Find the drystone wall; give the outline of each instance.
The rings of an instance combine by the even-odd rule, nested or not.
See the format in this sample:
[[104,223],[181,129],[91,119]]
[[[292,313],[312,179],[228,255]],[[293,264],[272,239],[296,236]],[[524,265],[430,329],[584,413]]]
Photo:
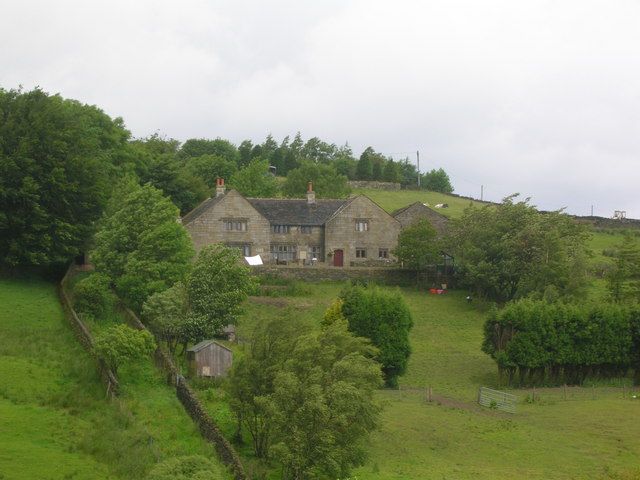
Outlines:
[[71,265],[58,286],[58,292],[65,315],[81,345],[96,359],[98,371],[102,382],[106,388],[107,396],[113,398],[119,394],[119,383],[116,376],[103,359],[96,356],[93,350],[93,338],[89,330],[73,308],[67,285],[70,278],[76,273],[77,269],[76,265]]
[[[233,446],[224,436],[219,428],[202,406],[196,395],[189,386],[185,378],[180,375],[171,358],[159,345],[155,352],[154,357],[156,364],[167,376],[167,383],[176,387],[176,395],[188,414],[197,425],[203,437],[213,445],[219,458],[231,471],[236,480],[246,480],[246,475],[239,457]],[[131,327],[141,330],[147,329],[135,313],[123,304],[120,305],[127,322]]]
[[351,188],[356,189],[366,189],[389,190],[401,190],[401,184],[396,182],[365,181],[349,181],[348,184]]

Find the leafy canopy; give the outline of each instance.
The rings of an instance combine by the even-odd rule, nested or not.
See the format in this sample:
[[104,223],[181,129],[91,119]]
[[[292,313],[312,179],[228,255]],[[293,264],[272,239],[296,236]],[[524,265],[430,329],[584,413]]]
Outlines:
[[247,166],[239,170],[233,174],[229,182],[231,186],[245,196],[252,197],[274,197],[278,191],[278,184],[276,178],[270,173],[268,161],[257,158],[252,160]]
[[347,196],[350,192],[347,182],[347,177],[339,174],[333,166],[308,162],[304,162],[300,167],[290,171],[283,186],[283,194],[289,197],[303,197],[307,191],[308,182],[312,180],[314,192],[318,198],[342,198]]
[[233,410],[252,436],[254,450],[259,457],[269,457],[281,464],[284,479],[346,478],[353,467],[364,463],[368,433],[377,427],[380,408],[374,400],[374,392],[381,382],[380,367],[372,358],[377,351],[367,341],[350,333],[344,320],[338,320],[324,326],[321,332],[309,333],[301,329],[294,319],[283,316],[258,326],[247,354],[233,366],[229,388]]
[[588,254],[586,244],[589,234],[586,228],[560,212],[539,213],[527,200],[516,202],[515,195],[504,199],[501,204],[467,208],[460,219],[452,221],[449,240],[450,248],[454,252],[462,284],[473,290],[480,296],[500,302],[531,295],[543,296],[546,289],[552,289],[562,296],[577,296],[587,283],[587,270],[586,261]]
[[120,186],[105,213],[95,237],[95,248],[92,254],[92,258],[97,270],[108,275],[115,284],[118,292],[134,309],[139,310],[144,302],[151,294],[164,290],[184,278],[190,267],[190,261],[193,255],[193,249],[190,238],[184,227],[178,222],[179,214],[174,204],[157,189],[149,185],[140,186],[133,182],[127,182]]
[[408,361],[411,351],[409,340],[409,332],[413,325],[412,317],[407,306],[399,292],[386,291],[374,286],[351,285],[343,290],[340,295],[342,302],[342,313],[348,322],[349,330],[358,336],[370,339],[373,345],[380,349],[376,359],[381,363],[386,385],[390,387],[397,387],[398,377],[406,371]]
[[48,265],[66,262],[83,251],[110,193],[112,179],[117,173],[116,165],[121,161],[129,134],[120,118],[113,120],[96,107],[65,99],[58,95],[50,95],[37,88],[29,92],[18,90],[5,90],[0,88],[0,265]]
[[255,280],[248,267],[244,262],[238,249],[229,248],[219,244],[204,247],[199,253],[191,270],[184,278],[184,282],[177,283],[167,290],[153,294],[144,304],[142,312],[144,317],[154,332],[168,344],[171,353],[175,353],[178,344],[182,344],[184,353],[189,342],[195,343],[220,333],[224,327],[234,322],[241,310],[241,304],[255,287]]
[[432,191],[447,193],[453,192],[453,188],[448,174],[441,168],[437,169],[433,169],[423,175],[421,183],[422,187],[427,190]]
[[403,263],[405,267],[419,271],[425,269],[428,265],[433,265],[439,260],[440,254],[440,243],[437,239],[437,233],[431,224],[426,219],[422,219],[417,222],[402,230],[398,239],[398,244],[393,253]]
[[611,298],[614,302],[633,301],[637,301],[640,297],[640,246],[637,239],[632,236],[627,234],[616,248],[614,255],[615,265],[606,273],[607,287]]
[[137,330],[122,324],[111,326],[100,332],[96,336],[93,347],[97,355],[105,360],[115,374],[121,365],[143,358],[151,354],[155,350],[156,346],[153,336],[148,330]]
[[225,247],[219,244],[205,246],[199,253],[186,280],[186,286],[189,299],[190,315],[201,320],[204,331],[196,337],[216,334],[225,326],[235,322],[237,316],[241,311],[241,304],[255,287],[255,281],[250,269],[243,260],[241,253],[238,249]]

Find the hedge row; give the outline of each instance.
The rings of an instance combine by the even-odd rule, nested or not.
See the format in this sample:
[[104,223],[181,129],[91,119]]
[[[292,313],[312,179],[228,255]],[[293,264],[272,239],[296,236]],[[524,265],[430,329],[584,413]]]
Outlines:
[[640,307],[625,307],[613,304],[585,305],[550,303],[543,301],[522,300],[508,304],[504,309],[492,312],[485,325],[483,351],[489,354],[497,363],[501,376],[506,374],[511,385],[517,379],[520,384],[533,384],[556,383],[581,384],[587,378],[608,378],[626,375],[630,369],[635,370],[636,383],[640,377]]

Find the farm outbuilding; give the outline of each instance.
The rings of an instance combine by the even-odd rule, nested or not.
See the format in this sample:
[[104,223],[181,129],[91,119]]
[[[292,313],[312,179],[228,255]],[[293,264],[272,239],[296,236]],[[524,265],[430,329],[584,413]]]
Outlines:
[[231,350],[223,345],[213,340],[205,340],[191,347],[187,351],[187,358],[190,376],[207,377],[225,377],[232,364],[233,355]]

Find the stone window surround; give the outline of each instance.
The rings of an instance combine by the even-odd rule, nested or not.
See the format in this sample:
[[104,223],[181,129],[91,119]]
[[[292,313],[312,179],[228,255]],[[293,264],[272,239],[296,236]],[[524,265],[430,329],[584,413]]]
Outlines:
[[240,249],[244,257],[245,256],[251,256],[252,247],[251,243],[235,243],[231,242],[225,244],[227,247]]
[[222,218],[223,227],[224,231],[231,232],[244,232],[248,231],[248,218]]
[[367,252],[366,248],[362,247],[356,247],[355,251],[356,257],[356,258],[365,259],[367,258]]
[[308,248],[308,255],[310,259],[313,258],[317,258],[318,260],[322,260],[323,258],[323,247],[320,245],[309,245]]
[[279,224],[271,224],[270,227],[271,233],[282,234],[286,234],[290,233],[291,229],[291,225]]
[[365,218],[358,218],[356,219],[355,220],[355,231],[358,232],[364,232],[369,231],[370,224],[369,219]]
[[379,250],[379,256],[378,254],[379,259],[388,259],[389,257],[389,249],[384,247],[380,247]]
[[297,244],[274,243],[270,243],[270,250],[271,258],[275,260],[297,260]]

